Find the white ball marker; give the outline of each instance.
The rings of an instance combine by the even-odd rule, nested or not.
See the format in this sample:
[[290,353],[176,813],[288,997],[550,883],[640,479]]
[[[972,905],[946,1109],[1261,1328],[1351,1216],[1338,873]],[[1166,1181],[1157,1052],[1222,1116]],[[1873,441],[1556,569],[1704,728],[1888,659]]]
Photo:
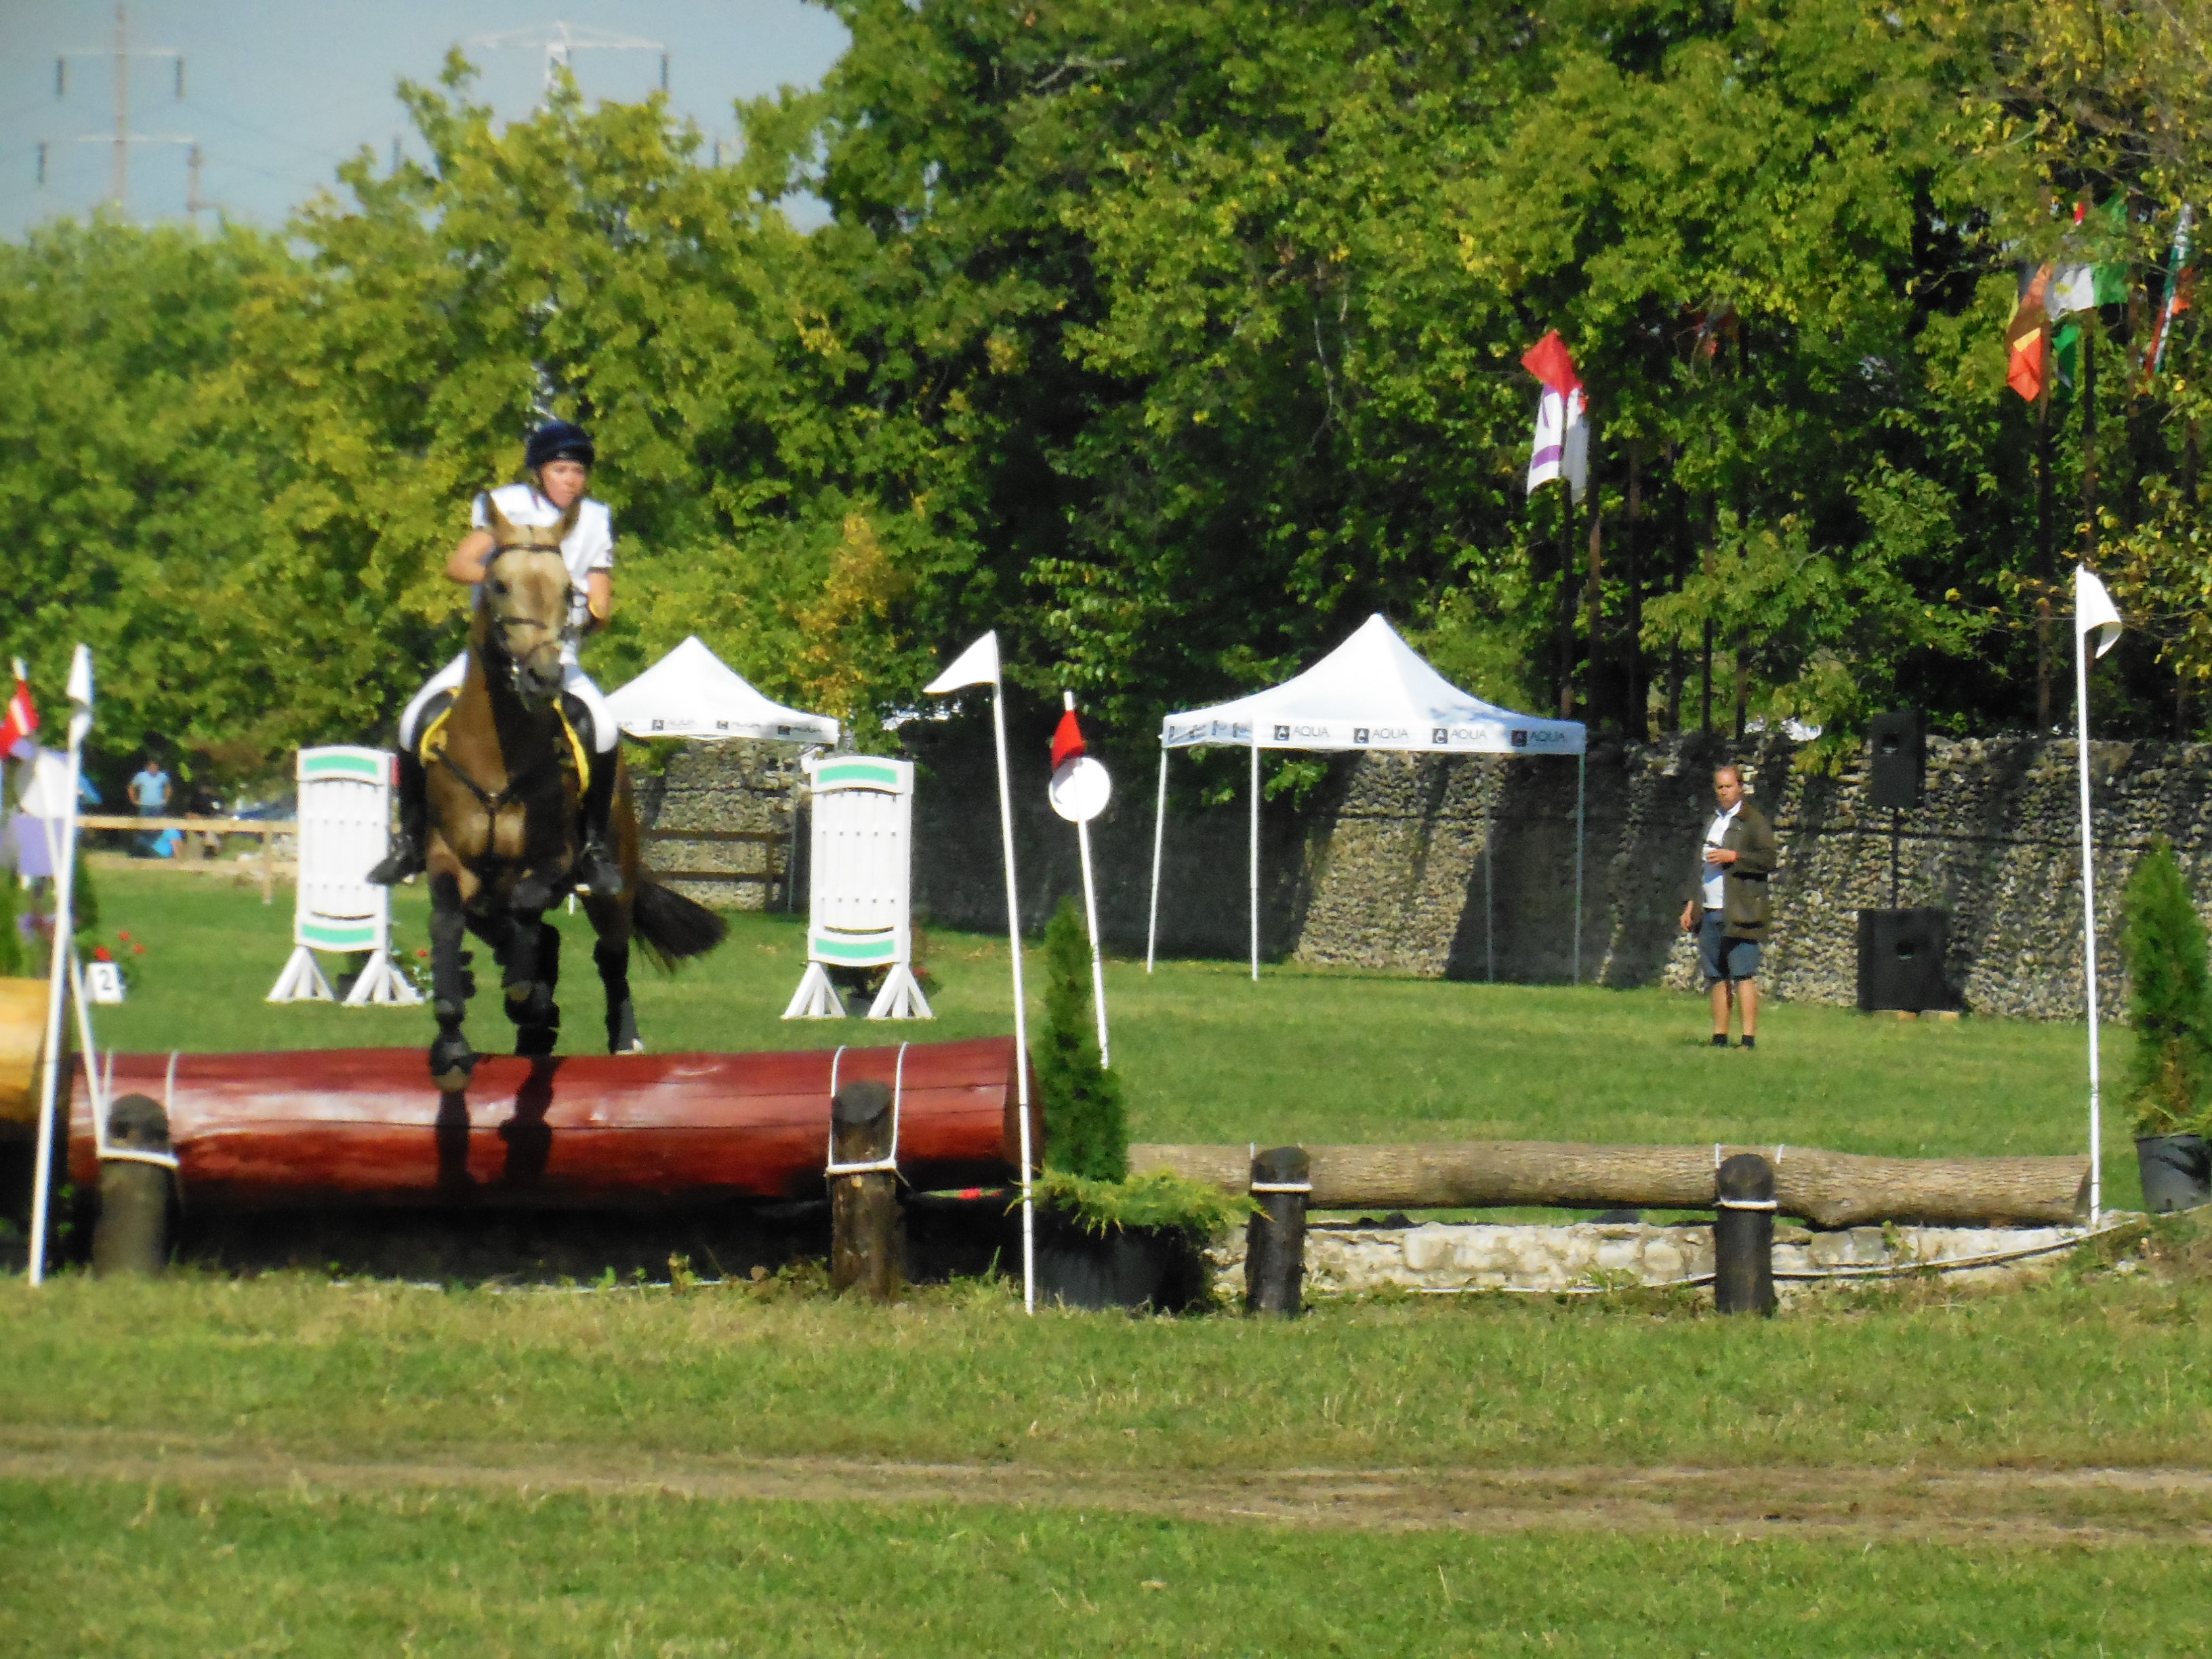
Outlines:
[[1085,823],[1097,817],[1110,802],[1111,778],[1103,764],[1086,755],[1072,758],[1054,771],[1048,787],[1049,803],[1056,814],[1070,823]]

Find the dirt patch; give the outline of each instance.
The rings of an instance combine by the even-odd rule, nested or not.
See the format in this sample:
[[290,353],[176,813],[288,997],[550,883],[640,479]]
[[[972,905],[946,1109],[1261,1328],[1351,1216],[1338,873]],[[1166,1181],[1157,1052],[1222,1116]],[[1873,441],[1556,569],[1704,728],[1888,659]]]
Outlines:
[[891,1505],[978,1504],[1111,1511],[1358,1530],[1623,1530],[1741,1536],[1823,1536],[2044,1545],[2161,1540],[2212,1543],[2212,1472],[2187,1469],[1952,1470],[1817,1468],[1732,1469],[1613,1467],[1528,1469],[1267,1469],[1244,1474],[1055,1470],[1008,1464],[927,1464],[814,1458],[579,1458],[503,1462],[451,1459],[378,1462],[302,1454],[278,1448],[147,1435],[0,1430],[0,1479],[156,1484],[184,1490],[301,1490],[331,1492],[445,1489],[521,1495],[576,1492],[719,1501],[848,1501]]

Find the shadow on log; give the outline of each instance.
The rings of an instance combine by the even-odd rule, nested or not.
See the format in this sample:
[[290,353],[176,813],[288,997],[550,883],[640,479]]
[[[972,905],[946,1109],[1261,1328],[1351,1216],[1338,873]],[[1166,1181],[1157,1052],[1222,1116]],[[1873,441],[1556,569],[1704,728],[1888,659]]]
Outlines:
[[[1498,1142],[1310,1146],[1312,1209],[1511,1207],[1710,1209],[1714,1201],[1717,1163],[1735,1153],[1757,1153],[1772,1163],[1778,1212],[1832,1228],[1887,1222],[2069,1224],[2087,1215],[2087,1161],[2085,1156],[1942,1159],[1881,1158],[1790,1146],[1610,1146],[1565,1143]],[[1132,1174],[1164,1170],[1241,1194],[1249,1190],[1251,1153],[1246,1146],[1132,1145],[1128,1158]]]

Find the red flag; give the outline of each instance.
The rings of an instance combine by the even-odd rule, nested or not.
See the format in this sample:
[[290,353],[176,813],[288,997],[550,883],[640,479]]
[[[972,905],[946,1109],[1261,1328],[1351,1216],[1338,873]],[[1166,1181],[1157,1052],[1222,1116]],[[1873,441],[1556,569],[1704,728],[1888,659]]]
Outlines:
[[15,679],[15,688],[5,706],[4,714],[0,714],[0,757],[11,756],[16,746],[30,738],[39,728],[40,721],[27,682],[23,663],[19,659],[14,663]]
[[2008,386],[2025,399],[2033,403],[2043,395],[2046,376],[2048,348],[2045,296],[2054,268],[2047,264],[2036,271],[2006,332],[2008,352]]
[[1050,757],[1052,769],[1056,773],[1066,762],[1086,754],[1086,747],[1075,712],[1070,709],[1064,713],[1053,737]]
[[1522,365],[1547,387],[1564,397],[1583,388],[1569,350],[1556,329],[1549,331],[1522,356]]

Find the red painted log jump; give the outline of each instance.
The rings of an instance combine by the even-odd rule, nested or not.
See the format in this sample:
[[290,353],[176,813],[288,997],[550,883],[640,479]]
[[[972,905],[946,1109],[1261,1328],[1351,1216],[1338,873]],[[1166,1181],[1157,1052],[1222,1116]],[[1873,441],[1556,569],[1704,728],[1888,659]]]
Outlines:
[[[260,1209],[336,1205],[416,1206],[460,1203],[538,1208],[661,1208],[734,1199],[788,1200],[822,1197],[830,1119],[832,1051],[483,1060],[465,1095],[442,1096],[429,1085],[420,1048],[177,1055],[172,1091],[167,1053],[116,1056],[112,1094],[142,1093],[166,1104],[186,1207]],[[897,1155],[902,1175],[918,1189],[1000,1183],[1018,1173],[1019,1139],[1012,1041],[993,1038],[908,1046],[901,1091]],[[82,1066],[72,1086],[70,1151],[72,1179],[86,1186],[100,1179]],[[899,1049],[896,1046],[844,1049],[836,1079],[895,1081]],[[1033,1144],[1041,1155],[1043,1130],[1032,1105]]]

